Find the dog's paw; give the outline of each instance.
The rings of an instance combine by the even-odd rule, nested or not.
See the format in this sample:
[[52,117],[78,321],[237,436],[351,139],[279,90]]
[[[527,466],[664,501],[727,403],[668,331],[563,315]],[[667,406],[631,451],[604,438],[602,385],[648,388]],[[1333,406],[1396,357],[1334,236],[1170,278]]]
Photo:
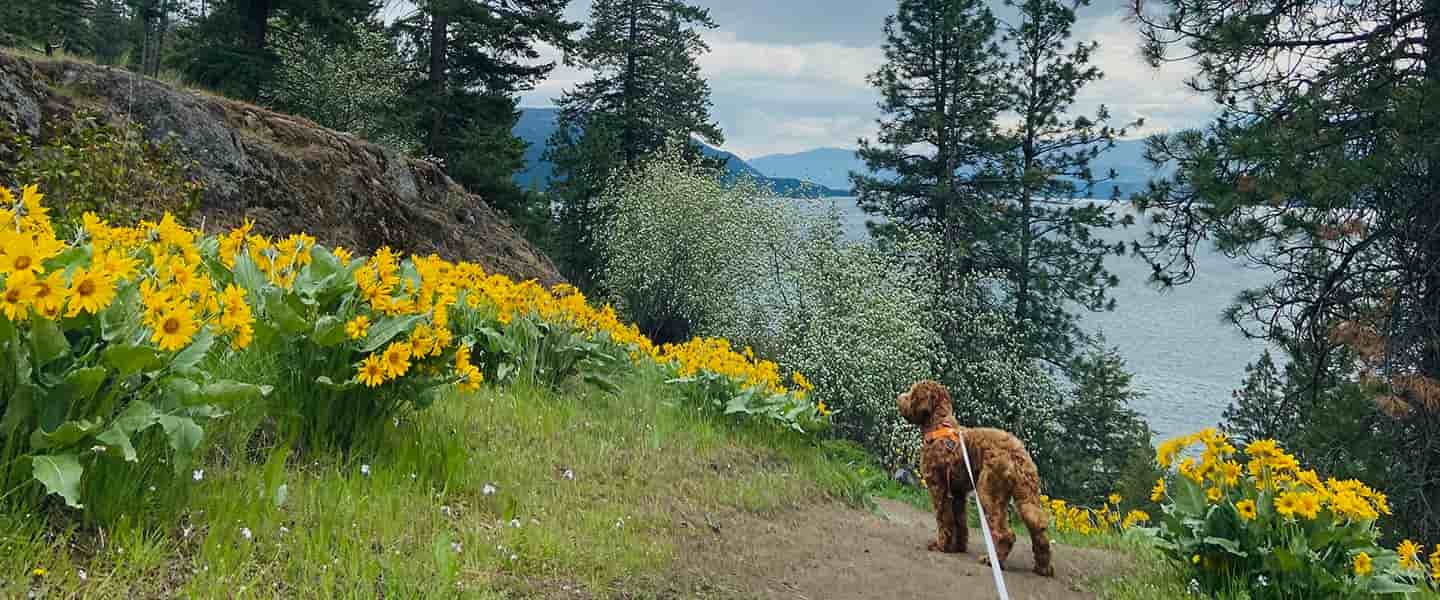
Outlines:
[[[990,566],[991,562],[988,554],[983,554],[978,557],[977,561],[982,565],[986,566]],[[1003,571],[1003,561],[1000,567]]]
[[941,544],[935,540],[931,540],[927,546],[928,551],[935,552],[941,551]]
[[1048,577],[1055,577],[1055,572],[1052,565],[1037,565],[1034,569],[1035,573],[1041,576]]

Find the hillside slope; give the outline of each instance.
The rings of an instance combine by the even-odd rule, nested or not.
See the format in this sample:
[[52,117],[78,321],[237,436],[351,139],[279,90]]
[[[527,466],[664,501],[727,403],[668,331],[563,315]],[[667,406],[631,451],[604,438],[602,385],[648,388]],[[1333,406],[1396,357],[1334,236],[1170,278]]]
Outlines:
[[206,184],[205,196],[193,220],[211,230],[233,227],[250,218],[259,232],[270,234],[310,232],[325,243],[342,245],[367,253],[383,245],[418,254],[437,253],[449,259],[473,261],[492,271],[552,284],[563,280],[552,262],[517,233],[477,195],[470,194],[431,163],[412,159],[355,137],[320,127],[312,122],[214,96],[183,90],[121,70],[73,61],[50,61],[0,53],[0,121],[30,137],[44,139],[52,123],[61,122],[77,110],[92,110],[115,120],[132,118],[145,126],[148,137],[176,136],[186,158],[198,161],[198,177]]

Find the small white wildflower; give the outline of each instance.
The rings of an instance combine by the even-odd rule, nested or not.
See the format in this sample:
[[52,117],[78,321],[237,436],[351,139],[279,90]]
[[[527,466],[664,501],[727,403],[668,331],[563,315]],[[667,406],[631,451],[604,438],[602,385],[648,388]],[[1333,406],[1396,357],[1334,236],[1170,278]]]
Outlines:
[[156,487],[153,485],[152,485],[148,487],[148,489],[150,492],[154,492],[156,491]]
[[288,534],[290,531],[287,527],[283,526],[282,525],[279,529],[279,533],[282,535]]
[[486,496],[494,495],[497,491],[497,489],[494,485],[487,483],[482,488],[482,494]]
[[94,453],[102,453],[106,451],[107,447],[103,445],[93,445],[90,450]]
[[509,560],[513,562],[517,560],[518,559],[517,555],[513,554],[509,555]]
[[443,505],[440,507],[440,511],[444,516],[448,517],[452,516],[452,509],[447,505]]
[[519,518],[515,518],[510,521],[510,526],[513,528],[521,528],[522,524]]
[[1259,575],[1257,578],[1257,585],[1260,587],[1266,587],[1268,584],[1268,579],[1263,575]]
[[197,469],[192,472],[192,479],[195,481],[199,481],[203,480],[204,474],[204,469]]
[[572,469],[566,468],[562,474],[562,478],[564,479],[573,481],[575,478],[575,474]]
[[370,465],[366,464],[362,464],[360,468],[361,475],[368,476],[370,475]]
[[459,542],[452,542],[451,545],[452,551],[456,553],[461,553],[462,549],[462,544]]
[[248,528],[242,528],[240,532],[242,537],[247,540],[251,540],[253,537],[252,531]]
[[615,523],[615,529],[619,529],[623,527],[623,518],[619,518]]
[[79,569],[77,572],[77,576],[79,580],[83,582],[87,580],[88,576],[87,572],[83,569]]
[[410,479],[414,480],[417,479],[417,474],[413,472],[411,473],[410,474]]

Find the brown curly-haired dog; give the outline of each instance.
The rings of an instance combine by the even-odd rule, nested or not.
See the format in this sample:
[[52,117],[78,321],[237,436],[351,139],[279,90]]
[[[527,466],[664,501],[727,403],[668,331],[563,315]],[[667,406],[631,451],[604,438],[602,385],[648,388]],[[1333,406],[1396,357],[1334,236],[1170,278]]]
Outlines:
[[[1048,516],[1039,499],[1039,478],[1035,464],[1020,440],[1008,432],[985,428],[961,428],[953,415],[950,396],[945,387],[935,381],[920,381],[897,398],[900,413],[906,420],[919,426],[924,437],[921,455],[921,469],[935,509],[938,535],[929,545],[930,551],[965,552],[968,538],[966,515],[967,498],[972,488],[961,453],[961,435],[974,473],[978,497],[984,509],[998,558],[1003,566],[1014,544],[1015,534],[1008,527],[1008,504],[1013,499],[1023,522],[1030,532],[1035,558],[1035,572],[1045,576],[1053,576],[1050,547],[1046,534]],[[988,556],[982,554],[981,562],[988,562]]]

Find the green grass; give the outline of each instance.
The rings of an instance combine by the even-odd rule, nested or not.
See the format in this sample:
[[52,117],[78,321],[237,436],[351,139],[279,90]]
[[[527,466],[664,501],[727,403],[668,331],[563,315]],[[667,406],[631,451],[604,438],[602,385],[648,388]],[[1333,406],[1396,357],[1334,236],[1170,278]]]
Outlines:
[[[658,380],[636,378],[614,396],[586,388],[557,392],[532,388],[486,389],[475,395],[451,398],[388,425],[382,442],[374,450],[345,457],[331,451],[298,455],[252,434],[256,421],[240,414],[214,426],[212,447],[199,482],[189,472],[160,479],[158,487],[118,487],[137,511],[100,530],[58,529],[38,515],[0,515],[0,597],[21,597],[32,587],[50,597],[192,596],[197,597],[512,597],[528,587],[579,586],[600,597],[676,584],[659,579],[674,560],[682,521],[700,523],[731,510],[762,514],[805,506],[821,497],[862,505],[868,481],[852,447],[812,441],[796,434],[710,417],[678,404]],[[29,575],[37,567],[49,571],[42,579]]]

